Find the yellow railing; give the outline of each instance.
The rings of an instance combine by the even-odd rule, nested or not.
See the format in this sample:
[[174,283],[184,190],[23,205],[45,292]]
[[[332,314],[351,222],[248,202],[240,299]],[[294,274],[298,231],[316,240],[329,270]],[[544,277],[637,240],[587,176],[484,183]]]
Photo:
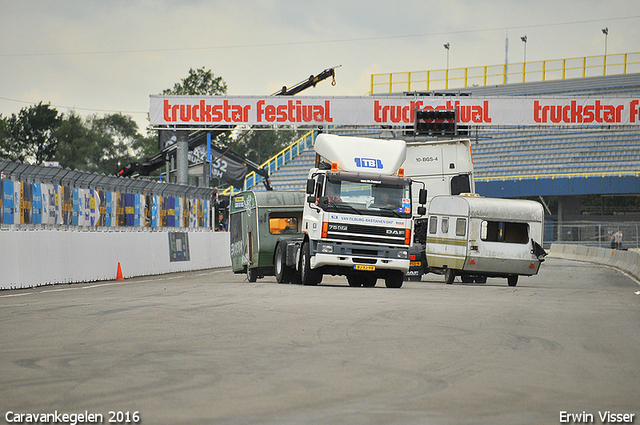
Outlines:
[[371,90],[368,94],[395,93],[406,91],[426,91],[528,82],[570,79],[597,76],[626,74],[640,72],[640,52],[633,53],[614,54],[518,63],[461,68],[406,72],[371,74]]
[[[291,144],[276,154],[260,165],[261,169],[267,169],[269,176],[315,143],[315,136],[316,132],[312,130],[308,132]],[[264,179],[259,175],[252,171],[245,176],[243,190],[247,190],[259,183]],[[233,187],[234,186],[230,186],[220,193],[223,195],[229,195],[240,190]]]
[[481,177],[475,177],[475,181],[482,181],[487,182],[491,181],[522,180],[553,179],[557,178],[568,179],[574,178],[607,177],[613,177],[631,176],[640,177],[640,171],[618,171],[616,172],[589,172],[567,173],[538,174],[522,175],[501,176]]

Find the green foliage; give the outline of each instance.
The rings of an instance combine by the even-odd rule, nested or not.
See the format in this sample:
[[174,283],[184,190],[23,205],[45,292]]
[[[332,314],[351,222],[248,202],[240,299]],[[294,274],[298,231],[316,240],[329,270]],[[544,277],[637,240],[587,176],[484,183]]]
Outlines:
[[206,70],[203,68],[194,70],[192,67],[189,71],[189,76],[181,80],[181,83],[175,83],[172,89],[167,89],[162,92],[163,95],[222,95],[227,93],[227,86],[225,81],[220,77],[215,77],[211,70]]
[[[42,103],[24,108],[18,113],[6,118],[0,115],[0,158],[40,164],[45,161],[58,161],[62,167],[106,174],[114,174],[127,164],[154,155],[157,151],[157,133],[151,130],[146,137],[139,133],[137,125],[130,116],[115,114],[101,116],[93,115],[84,119],[72,111],[66,115],[61,114],[55,109]],[[164,90],[162,94],[187,95],[222,95],[227,93],[227,86],[224,80],[204,68],[198,69],[189,69],[189,75],[170,89]],[[262,157],[263,146],[273,145],[270,151],[278,151],[279,142],[262,141],[258,137],[259,148],[253,149],[255,158]],[[225,143],[231,141],[227,135],[221,135],[217,141]],[[254,141],[255,135],[249,139]]]
[[136,160],[143,153],[146,146],[147,139],[139,134],[137,125],[131,117],[120,114],[115,114],[100,116],[93,115],[84,120],[72,112],[64,121],[56,133],[59,144],[55,158],[63,167],[107,174],[114,174],[125,165]]
[[60,125],[62,118],[58,115],[58,111],[41,102],[36,105],[22,109],[18,115],[14,114],[3,122],[0,134],[0,157],[11,160],[16,160],[38,164],[52,159],[57,148],[57,140],[53,135],[56,129]]

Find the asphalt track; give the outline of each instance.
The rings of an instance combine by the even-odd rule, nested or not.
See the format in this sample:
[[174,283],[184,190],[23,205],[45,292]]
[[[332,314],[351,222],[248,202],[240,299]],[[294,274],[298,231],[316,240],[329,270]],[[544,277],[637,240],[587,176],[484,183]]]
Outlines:
[[376,288],[350,288],[343,277],[326,277],[320,286],[278,285],[273,277],[251,283],[225,269],[131,279],[121,282],[99,282],[0,292],[0,423],[27,423],[23,414],[103,414],[101,422],[95,420],[84,423],[109,423],[111,412],[121,412],[121,419],[136,412],[142,424],[561,424],[563,414],[593,414],[593,423],[601,423],[598,412],[634,414],[633,423],[640,423],[640,303],[639,283],[614,270],[586,263],[548,259],[537,276],[521,279],[517,287],[508,287],[505,279],[489,279],[486,284],[444,284],[441,276],[427,275],[422,282],[408,282],[400,289],[387,289],[381,280]]

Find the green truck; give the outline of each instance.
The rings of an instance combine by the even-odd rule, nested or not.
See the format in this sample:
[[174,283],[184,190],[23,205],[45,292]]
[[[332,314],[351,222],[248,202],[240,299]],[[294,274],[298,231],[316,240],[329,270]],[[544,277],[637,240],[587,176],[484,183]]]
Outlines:
[[274,275],[274,253],[278,240],[285,238],[289,241],[303,240],[303,235],[301,231],[303,208],[306,196],[304,191],[245,191],[230,197],[230,205],[229,230],[230,234],[230,250],[233,272],[238,274],[246,273],[249,281],[254,282],[259,278]]

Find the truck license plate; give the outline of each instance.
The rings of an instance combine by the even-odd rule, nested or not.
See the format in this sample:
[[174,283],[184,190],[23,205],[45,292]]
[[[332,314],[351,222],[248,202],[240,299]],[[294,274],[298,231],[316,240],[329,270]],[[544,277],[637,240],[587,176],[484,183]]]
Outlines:
[[366,265],[356,264],[355,266],[354,264],[354,269],[360,271],[375,271],[375,266],[373,265]]

